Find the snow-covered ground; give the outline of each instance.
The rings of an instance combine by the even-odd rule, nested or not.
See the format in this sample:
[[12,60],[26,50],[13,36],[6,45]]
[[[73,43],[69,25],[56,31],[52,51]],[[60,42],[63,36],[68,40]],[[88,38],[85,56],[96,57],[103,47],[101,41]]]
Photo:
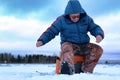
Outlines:
[[[120,64],[98,64],[95,69],[93,74],[85,73],[70,75],[56,75],[55,72],[55,64],[0,64],[0,80],[120,80]],[[41,73],[39,73],[35,71],[39,71]]]

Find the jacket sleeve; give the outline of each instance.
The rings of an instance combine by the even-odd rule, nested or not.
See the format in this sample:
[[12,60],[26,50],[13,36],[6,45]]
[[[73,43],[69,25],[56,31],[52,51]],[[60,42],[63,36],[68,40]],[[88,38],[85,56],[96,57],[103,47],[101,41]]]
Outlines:
[[54,38],[55,38],[55,36],[59,34],[60,30],[61,30],[60,27],[61,22],[59,18],[58,18],[52,23],[54,24],[50,24],[52,25],[39,37],[37,41],[42,41],[43,43],[43,45],[47,43]]
[[89,17],[88,18],[89,22],[88,20],[89,25],[87,26],[89,26],[88,29],[90,31],[91,35],[93,35],[95,38],[97,35],[101,35],[102,39],[104,39],[104,32],[100,26],[94,23],[93,19]]

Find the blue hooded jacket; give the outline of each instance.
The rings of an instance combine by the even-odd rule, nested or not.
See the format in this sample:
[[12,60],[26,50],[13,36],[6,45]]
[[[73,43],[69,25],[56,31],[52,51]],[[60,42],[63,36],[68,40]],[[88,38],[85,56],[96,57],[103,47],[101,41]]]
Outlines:
[[[81,6],[78,0],[69,0],[69,1],[65,9],[65,13],[61,16],[57,18],[51,26],[42,34],[38,40],[38,41],[42,41],[44,45],[45,44],[47,43],[51,40],[57,35],[60,33],[61,40],[61,44],[65,42],[69,42],[77,44],[82,44],[91,42],[90,41],[90,39],[87,33],[90,32],[92,36],[93,35],[95,38],[98,34],[99,35],[103,36],[101,37],[104,38],[104,33],[102,29],[96,24],[94,22],[92,19],[92,18],[89,17]],[[78,22],[72,22],[69,17],[68,15],[71,14],[75,14],[78,13],[80,14],[80,18]]]

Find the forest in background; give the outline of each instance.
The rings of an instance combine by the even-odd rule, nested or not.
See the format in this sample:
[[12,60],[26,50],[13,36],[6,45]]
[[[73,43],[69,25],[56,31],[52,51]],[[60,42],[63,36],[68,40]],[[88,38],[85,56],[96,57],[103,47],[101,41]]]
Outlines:
[[56,61],[57,56],[53,56],[55,55],[51,56],[38,54],[28,54],[30,55],[26,54],[25,56],[21,56],[19,53],[17,56],[15,56],[10,53],[0,53],[0,63],[55,63]]
[[[20,54],[16,54],[18,55],[9,53],[3,52],[5,53],[0,53],[0,64],[8,64],[6,63],[10,64],[8,63],[13,64],[15,63],[16,64],[22,63],[21,64],[27,63],[25,64],[29,63],[28,64],[34,63],[41,64],[46,64],[55,63],[57,58],[58,58],[58,56],[54,54],[52,55],[38,54],[25,54],[27,55]],[[120,59],[117,59],[120,57],[119,53],[114,53],[114,55],[111,53],[110,53],[107,55],[104,54],[102,59],[101,57],[101,61],[100,59],[98,63],[107,64],[120,64]]]

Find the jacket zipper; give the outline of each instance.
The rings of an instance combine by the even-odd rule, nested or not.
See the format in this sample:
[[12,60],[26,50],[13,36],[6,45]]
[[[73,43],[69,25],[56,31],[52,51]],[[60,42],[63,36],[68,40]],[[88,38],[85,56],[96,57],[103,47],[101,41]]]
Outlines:
[[78,25],[79,24],[76,24],[78,37],[79,37],[79,42],[81,43],[80,31],[80,29]]

